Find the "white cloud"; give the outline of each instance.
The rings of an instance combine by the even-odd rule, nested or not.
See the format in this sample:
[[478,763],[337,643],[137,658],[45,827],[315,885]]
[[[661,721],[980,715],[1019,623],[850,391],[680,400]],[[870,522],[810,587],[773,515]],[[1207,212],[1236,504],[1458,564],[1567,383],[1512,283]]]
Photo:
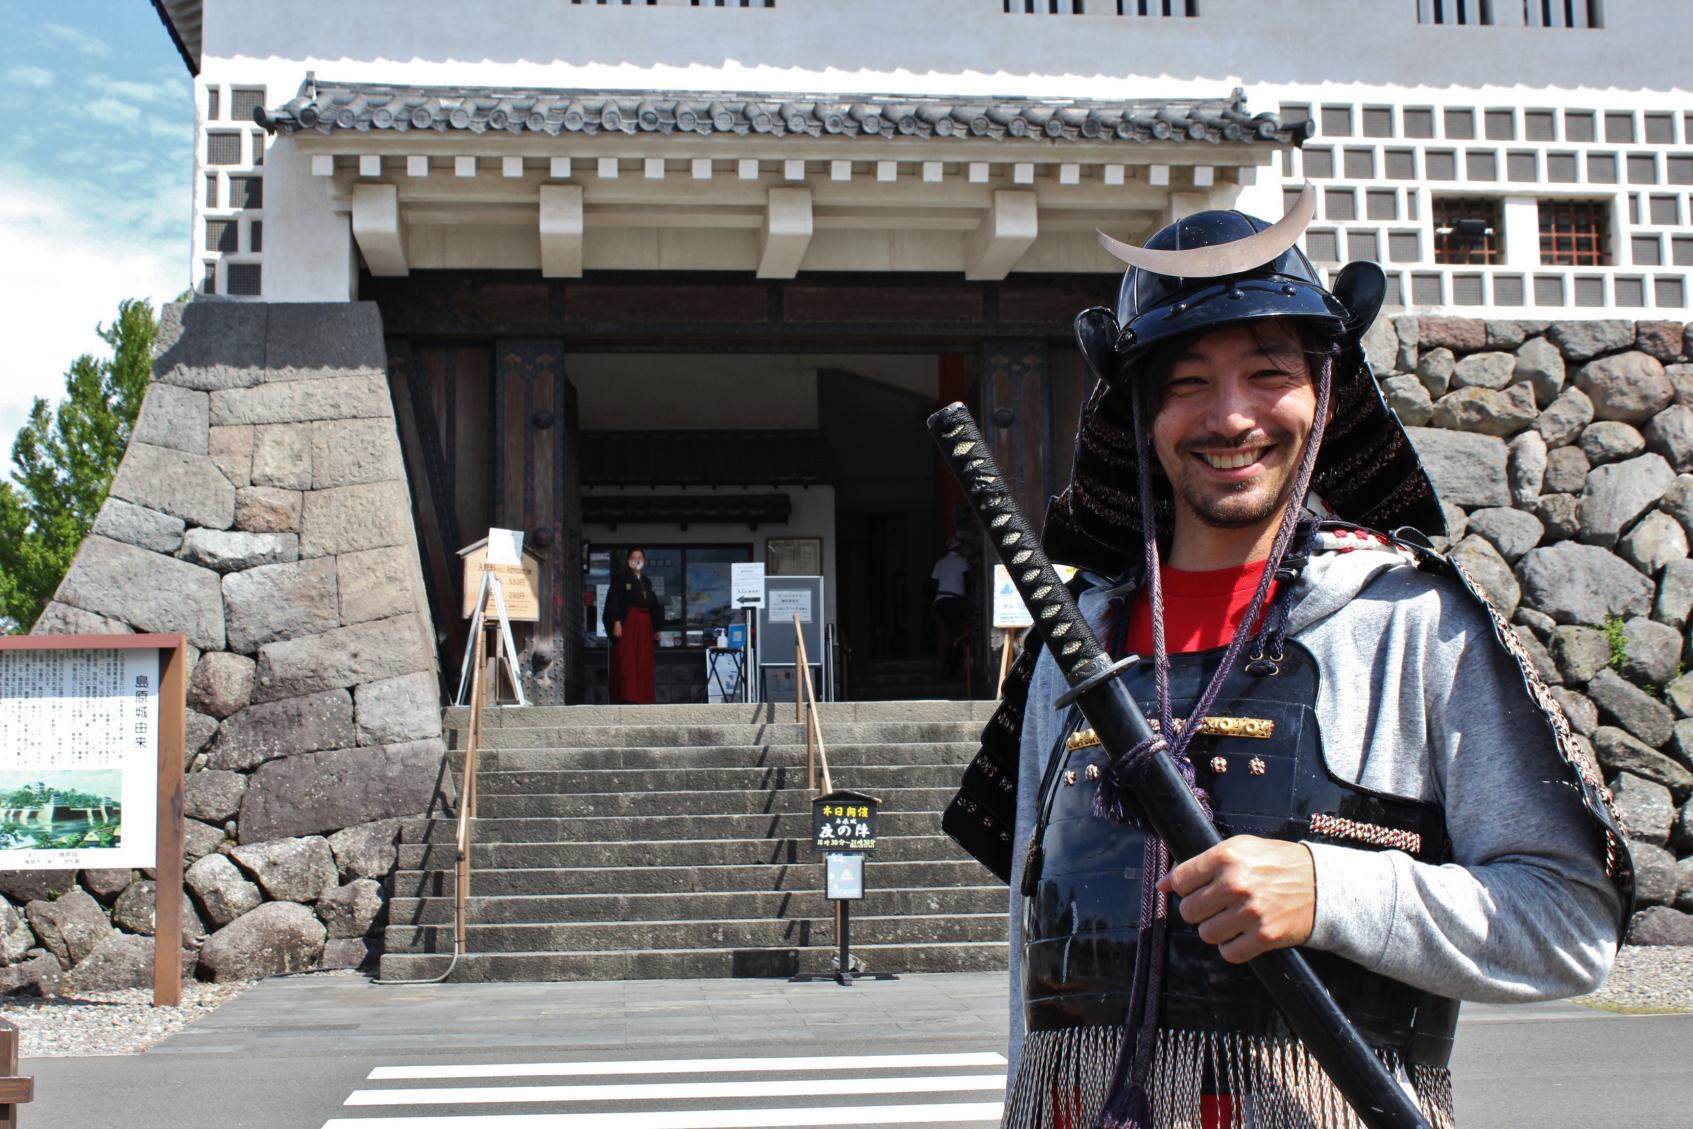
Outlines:
[[106,57],[111,53],[108,45],[102,40],[73,27],[60,24],[43,24],[42,30],[53,37],[72,46],[90,56],[100,58]]
[[7,78],[15,83],[40,89],[48,87],[53,84],[53,76],[52,72],[42,67],[25,65],[10,68],[7,72]]
[[85,109],[89,116],[102,123],[114,125],[130,125],[139,121],[142,113],[137,107],[113,98],[99,98],[86,104]]
[[186,99],[186,84],[180,81],[159,82],[151,83],[117,79],[97,75],[90,77],[89,84],[114,95],[136,101],[153,102],[168,102]]
[[[8,464],[11,440],[37,395],[55,403],[63,394],[63,375],[72,360],[81,353],[105,354],[107,348],[95,332],[97,323],[110,323],[122,298],[145,298],[157,305],[175,297],[188,286],[185,229],[189,210],[185,188],[176,188],[178,230],[168,235],[134,223],[133,213],[94,218],[79,213],[80,193],[0,168],[0,261],[8,265],[0,275],[0,328],[9,344],[0,365],[0,474]],[[136,215],[157,212],[158,202],[139,203]]]

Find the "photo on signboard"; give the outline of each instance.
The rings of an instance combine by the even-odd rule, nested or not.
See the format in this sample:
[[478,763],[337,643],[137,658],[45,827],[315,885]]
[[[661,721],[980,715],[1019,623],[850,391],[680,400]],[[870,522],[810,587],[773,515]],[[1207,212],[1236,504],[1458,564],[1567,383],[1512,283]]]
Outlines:
[[109,848],[121,845],[122,819],[122,773],[114,769],[53,769],[0,771],[0,850],[63,850],[87,847]]

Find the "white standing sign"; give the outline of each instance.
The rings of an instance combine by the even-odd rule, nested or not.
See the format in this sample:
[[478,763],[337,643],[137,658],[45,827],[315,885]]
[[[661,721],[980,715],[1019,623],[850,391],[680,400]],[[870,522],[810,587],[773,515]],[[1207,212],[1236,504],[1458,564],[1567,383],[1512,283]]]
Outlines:
[[1033,621],[1025,603],[1018,592],[1006,567],[1002,564],[995,564],[993,571],[993,617],[992,626],[999,629],[1026,628],[1032,625]]
[[522,531],[496,528],[490,528],[487,541],[487,563],[491,565],[520,566],[522,562],[521,557],[524,535]]
[[731,564],[731,605],[735,610],[764,607],[764,585],[765,565],[761,562]]
[[157,650],[12,650],[0,652],[0,869],[151,867],[156,859],[158,766],[159,658]]

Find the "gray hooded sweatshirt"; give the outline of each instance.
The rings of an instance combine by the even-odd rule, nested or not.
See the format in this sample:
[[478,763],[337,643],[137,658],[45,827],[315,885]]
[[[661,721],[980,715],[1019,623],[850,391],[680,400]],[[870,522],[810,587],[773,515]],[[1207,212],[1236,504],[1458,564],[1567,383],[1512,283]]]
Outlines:
[[[1319,671],[1317,711],[1325,763],[1334,776],[1372,790],[1437,803],[1444,812],[1453,861],[1439,865],[1416,861],[1403,852],[1365,850],[1323,842],[1306,842],[1316,865],[1315,930],[1305,948],[1332,952],[1385,976],[1443,996],[1489,1003],[1522,1003],[1590,992],[1602,982],[1615,955],[1622,899],[1606,874],[1602,842],[1513,659],[1494,638],[1489,617],[1452,577],[1421,571],[1387,548],[1312,555],[1293,594],[1289,634],[1314,655]],[[1051,655],[1043,653],[1032,679],[1022,735],[1014,844],[1026,843],[1035,822],[1038,786],[1063,718],[1051,705],[1066,687]],[[1011,884],[1011,1077],[1023,1039],[1021,984],[1021,852],[1015,851]],[[1110,598],[1128,593],[1098,585],[1081,596],[1081,613],[1101,632]]]

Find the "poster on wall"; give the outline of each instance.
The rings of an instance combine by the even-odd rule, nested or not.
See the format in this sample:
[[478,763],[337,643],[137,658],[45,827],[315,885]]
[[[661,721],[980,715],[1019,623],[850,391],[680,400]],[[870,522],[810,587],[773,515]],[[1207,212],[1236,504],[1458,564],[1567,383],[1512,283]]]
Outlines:
[[147,867],[154,866],[157,828],[159,656],[157,650],[80,650],[0,650],[0,870]]
[[798,617],[800,624],[811,624],[813,614],[812,593],[806,589],[773,589],[768,594],[769,615],[771,620],[784,623],[791,623],[794,617]]
[[766,569],[769,576],[810,576],[823,574],[822,541],[821,537],[797,537],[793,538],[769,538],[766,542]]

